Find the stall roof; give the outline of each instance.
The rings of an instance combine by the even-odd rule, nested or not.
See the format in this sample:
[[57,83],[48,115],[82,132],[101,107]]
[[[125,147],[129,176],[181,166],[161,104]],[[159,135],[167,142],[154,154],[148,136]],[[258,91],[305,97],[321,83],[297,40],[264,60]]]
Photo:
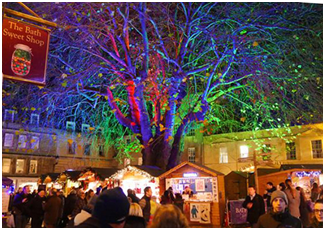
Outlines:
[[220,175],[225,175],[221,173],[205,166],[194,163],[193,163],[186,161],[185,161],[176,166],[168,171],[167,171],[159,176],[160,179],[164,178],[171,173],[185,166],[186,165],[188,165],[195,168],[205,172],[211,174],[215,176]]
[[76,181],[79,177],[82,172],[83,171],[64,171],[65,174],[69,176],[69,177],[72,181]]
[[279,170],[281,169],[267,168],[258,168],[257,171],[258,176],[261,176],[273,173],[281,171]]
[[6,177],[2,177],[2,184],[6,186],[9,186],[13,184],[13,180],[10,179]]
[[104,178],[102,179],[108,178],[119,170],[118,168],[92,168],[94,172],[95,171],[101,178]]
[[249,176],[250,175],[246,172],[238,171],[232,171],[225,176],[227,176],[231,174],[231,173],[235,173],[245,178],[248,178]]
[[42,183],[44,181],[47,176],[49,176],[50,177],[52,181],[54,181],[59,177],[60,173],[49,173],[45,174],[42,174],[41,177]]
[[283,171],[293,169],[318,169],[323,171],[323,164],[283,164],[282,166],[281,164],[280,171]]
[[154,177],[158,177],[165,172],[165,171],[156,166],[140,165],[142,166],[136,165],[137,166],[133,166],[148,173]]

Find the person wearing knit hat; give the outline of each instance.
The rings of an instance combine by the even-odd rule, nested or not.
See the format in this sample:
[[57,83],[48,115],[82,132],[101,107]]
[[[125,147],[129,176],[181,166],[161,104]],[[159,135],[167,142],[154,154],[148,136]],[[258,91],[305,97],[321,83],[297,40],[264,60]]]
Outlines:
[[277,190],[271,193],[270,205],[271,203],[272,205],[273,200],[276,198],[282,198],[285,202],[287,206],[288,204],[288,200],[286,194],[284,192]]
[[129,212],[130,204],[126,196],[123,191],[120,187],[115,187],[117,188],[107,190],[101,193],[98,197],[95,204],[92,214],[92,216],[82,223],[76,226],[78,228],[93,228],[91,227],[99,228],[97,227],[104,228],[123,228],[125,223],[126,218]]
[[256,225],[257,228],[301,228],[302,226],[301,221],[297,218],[291,215],[287,209],[288,205],[288,200],[286,194],[283,192],[278,190],[273,192],[272,193],[270,202],[272,206],[272,208],[271,212],[265,214],[259,217],[258,221]]

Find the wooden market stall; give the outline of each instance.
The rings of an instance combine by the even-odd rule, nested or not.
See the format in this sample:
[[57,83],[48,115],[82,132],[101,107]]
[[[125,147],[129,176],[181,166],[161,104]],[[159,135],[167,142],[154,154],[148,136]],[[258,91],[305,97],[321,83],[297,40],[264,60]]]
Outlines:
[[225,195],[224,174],[204,166],[188,162],[182,162],[182,163],[162,174],[158,177],[159,179],[160,195],[162,195],[164,191],[170,187],[172,187],[174,193],[182,193],[186,186],[190,187],[194,194],[191,198],[183,194],[184,202],[183,210],[189,221],[191,227],[222,227],[225,208]]
[[112,187],[109,185],[109,177],[118,171],[118,168],[93,168],[89,167],[80,173],[80,174],[77,180],[81,183],[81,185],[85,191],[92,189],[96,194],[96,189],[100,186],[104,187],[104,186],[108,185],[108,187]]
[[310,191],[314,182],[316,182],[319,186],[320,182],[320,175],[322,175],[322,170],[318,169],[305,169],[293,168],[286,170],[277,172],[261,176],[258,177],[259,189],[259,194],[263,194],[265,189],[265,184],[269,181],[273,183],[275,187],[276,186],[282,182],[285,182],[286,179],[291,179],[294,186],[296,187],[298,186],[303,188],[305,192],[307,199],[310,197]]
[[159,197],[159,183],[158,176],[164,172],[160,168],[153,166],[131,166],[129,165],[124,168],[119,170],[114,174],[109,177],[108,186],[110,188],[118,186],[122,188],[125,194],[127,194],[127,189],[131,189],[135,191],[137,197],[140,198],[144,195],[144,188],[148,186],[152,188],[152,196]]

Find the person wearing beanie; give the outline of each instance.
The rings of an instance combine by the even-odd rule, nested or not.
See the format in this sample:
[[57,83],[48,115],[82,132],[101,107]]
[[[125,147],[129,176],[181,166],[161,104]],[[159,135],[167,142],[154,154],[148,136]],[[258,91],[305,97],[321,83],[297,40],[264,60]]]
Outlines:
[[253,186],[249,186],[248,191],[249,195],[246,198],[242,206],[242,207],[247,209],[247,220],[250,224],[252,228],[255,224],[256,224],[259,217],[265,213],[265,204],[263,199],[261,195],[257,194],[255,189]]
[[123,228],[127,217],[129,212],[130,204],[126,196],[123,191],[119,186],[115,188],[106,190],[99,195],[95,203],[94,209],[93,209],[91,217],[86,220],[82,223],[74,227],[77,228]]
[[283,192],[278,190],[273,192],[272,191],[270,202],[272,206],[272,211],[259,217],[258,221],[256,225],[257,228],[301,228],[302,226],[301,221],[297,218],[291,215],[287,209],[288,205],[288,200],[286,194]]

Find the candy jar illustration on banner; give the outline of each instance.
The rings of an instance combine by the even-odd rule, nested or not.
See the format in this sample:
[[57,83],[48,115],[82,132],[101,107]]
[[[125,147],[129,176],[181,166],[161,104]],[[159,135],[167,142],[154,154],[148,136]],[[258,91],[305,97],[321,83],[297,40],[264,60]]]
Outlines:
[[23,76],[27,75],[30,72],[31,64],[32,51],[30,47],[26,45],[22,44],[17,44],[13,47],[15,47],[15,51],[13,52],[11,64],[11,68],[12,70],[16,75]]

